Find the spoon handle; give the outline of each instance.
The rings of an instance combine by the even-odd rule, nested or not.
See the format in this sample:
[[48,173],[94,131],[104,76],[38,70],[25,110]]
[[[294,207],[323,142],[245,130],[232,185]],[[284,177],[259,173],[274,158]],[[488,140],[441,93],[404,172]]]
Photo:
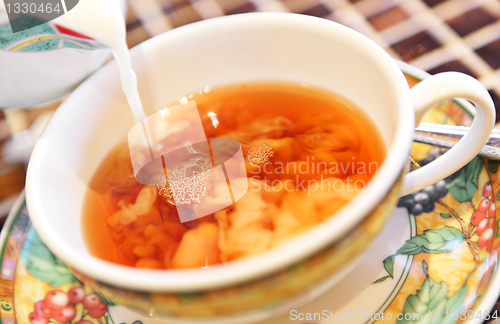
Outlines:
[[[420,143],[428,144],[444,148],[452,148],[465,134],[470,127],[427,123],[421,123],[415,130],[413,141]],[[495,129],[494,129],[491,134],[488,141],[479,153],[480,156],[496,160],[500,160],[500,131]]]

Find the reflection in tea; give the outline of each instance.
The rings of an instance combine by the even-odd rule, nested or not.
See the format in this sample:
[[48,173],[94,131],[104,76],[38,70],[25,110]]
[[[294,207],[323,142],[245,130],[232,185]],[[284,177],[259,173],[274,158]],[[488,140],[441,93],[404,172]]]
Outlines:
[[202,122],[206,138],[232,138],[240,143],[244,154],[247,178],[243,178],[248,187],[246,194],[229,207],[208,214],[205,209],[214,207],[219,187],[208,184],[199,204],[194,201],[193,212],[201,217],[181,224],[176,206],[160,186],[141,184],[135,180],[127,143],[119,144],[104,160],[94,176],[86,196],[82,218],[84,237],[90,252],[101,259],[125,265],[158,269],[176,269],[208,266],[237,259],[267,250],[307,230],[331,216],[363,189],[377,171],[385,156],[386,150],[382,138],[374,124],[362,110],[343,98],[328,91],[304,84],[277,82],[260,82],[225,86],[193,94]]

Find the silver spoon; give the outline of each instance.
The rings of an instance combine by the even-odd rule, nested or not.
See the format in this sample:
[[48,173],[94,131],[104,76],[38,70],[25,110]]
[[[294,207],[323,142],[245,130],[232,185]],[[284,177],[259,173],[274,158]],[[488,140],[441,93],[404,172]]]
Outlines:
[[[468,131],[469,127],[428,123],[421,123],[415,130],[413,139],[415,142],[433,145],[444,148],[452,148]],[[500,130],[494,129],[491,134],[487,143],[478,154],[484,157],[496,160],[500,160]]]

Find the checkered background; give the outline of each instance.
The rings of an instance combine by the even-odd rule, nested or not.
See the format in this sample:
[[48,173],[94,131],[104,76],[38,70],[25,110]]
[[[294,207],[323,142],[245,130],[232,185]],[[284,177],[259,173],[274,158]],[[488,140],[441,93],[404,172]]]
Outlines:
[[[128,0],[129,11],[126,20],[128,32],[127,37],[128,46],[132,47],[154,36],[182,25],[209,18],[240,13],[263,11],[292,12],[315,16],[335,21],[348,26],[364,34],[376,42],[395,58],[409,63],[433,74],[445,71],[459,71],[470,75],[480,80],[489,91],[497,107],[497,121],[500,121],[500,0]],[[7,165],[0,155],[0,218],[6,215],[13,202],[24,186],[25,165]],[[0,109],[0,146],[10,134],[28,127],[33,118],[29,111],[10,110],[2,113]],[[56,109],[58,102],[45,108],[47,110]],[[500,302],[495,306],[500,310]]]
[[453,70],[466,73],[480,80],[490,92],[496,104],[500,109],[500,0],[494,0],[305,0],[129,0],[130,9],[127,19],[128,35],[128,45],[132,47],[153,36],[182,25],[204,19],[225,15],[256,11],[272,11],[291,12],[316,16],[335,21],[348,26],[364,34],[376,42],[395,58],[409,63],[433,74],[444,71]]

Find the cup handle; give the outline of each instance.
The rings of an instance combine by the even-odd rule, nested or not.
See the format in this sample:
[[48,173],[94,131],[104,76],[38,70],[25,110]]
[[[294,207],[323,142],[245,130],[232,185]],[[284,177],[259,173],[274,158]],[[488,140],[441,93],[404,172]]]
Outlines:
[[474,158],[486,143],[494,126],[495,118],[495,110],[493,102],[487,91],[479,81],[465,74],[456,72],[445,72],[430,77],[417,84],[410,90],[415,111],[416,125],[420,124],[426,114],[434,107],[444,101],[456,98],[462,98],[473,102],[477,110],[472,124],[466,135],[451,149],[438,159],[419,169],[405,175],[403,181],[402,196],[415,192],[429,186],[454,173]]

